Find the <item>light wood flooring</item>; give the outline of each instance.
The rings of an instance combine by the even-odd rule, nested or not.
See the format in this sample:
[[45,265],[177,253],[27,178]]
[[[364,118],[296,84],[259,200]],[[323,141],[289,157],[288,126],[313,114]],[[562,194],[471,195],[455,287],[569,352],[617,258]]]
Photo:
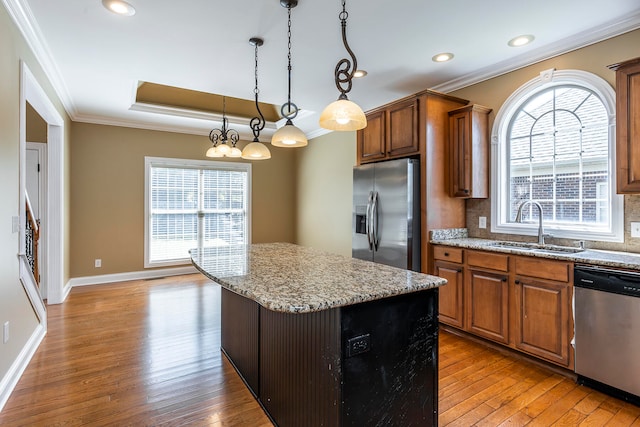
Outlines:
[[[74,288],[65,304],[48,307],[49,332],[0,415],[0,426],[181,426],[272,426],[267,417],[220,351],[219,304],[219,287],[198,274],[163,279]],[[536,364],[443,331],[440,336],[439,422],[441,426],[555,425],[578,426],[640,426],[640,408],[576,384],[570,379]]]

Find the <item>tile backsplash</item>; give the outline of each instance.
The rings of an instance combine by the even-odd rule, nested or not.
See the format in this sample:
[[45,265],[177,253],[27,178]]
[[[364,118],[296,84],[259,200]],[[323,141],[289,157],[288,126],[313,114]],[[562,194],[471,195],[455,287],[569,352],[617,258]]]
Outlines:
[[[484,238],[498,240],[529,241],[534,241],[536,236],[526,236],[491,233],[491,203],[490,199],[468,199],[466,202],[466,223],[469,237]],[[610,250],[640,253],[640,238],[631,238],[630,233],[630,222],[635,221],[640,221],[640,195],[624,195],[624,243],[616,243],[585,240],[585,247],[592,249]],[[577,246],[577,240],[556,238],[546,238],[548,243],[571,246]],[[487,229],[481,229],[478,226],[480,216],[487,217]]]

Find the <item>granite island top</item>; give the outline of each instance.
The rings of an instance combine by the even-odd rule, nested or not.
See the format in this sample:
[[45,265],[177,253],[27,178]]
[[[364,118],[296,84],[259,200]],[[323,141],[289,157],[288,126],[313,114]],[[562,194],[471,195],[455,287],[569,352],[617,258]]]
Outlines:
[[609,267],[622,268],[632,270],[640,270],[640,254],[635,253],[587,249],[581,252],[573,253],[560,253],[523,251],[515,247],[497,247],[492,245],[500,241],[496,240],[467,237],[466,233],[466,229],[452,229],[448,230],[434,230],[430,243],[434,244],[497,252],[569,261],[577,263]]
[[190,250],[192,262],[199,271],[225,288],[255,301],[262,306],[273,311],[296,313],[312,312],[350,305],[438,287],[448,283],[443,278],[388,266],[287,243],[269,243],[251,245],[207,247]]

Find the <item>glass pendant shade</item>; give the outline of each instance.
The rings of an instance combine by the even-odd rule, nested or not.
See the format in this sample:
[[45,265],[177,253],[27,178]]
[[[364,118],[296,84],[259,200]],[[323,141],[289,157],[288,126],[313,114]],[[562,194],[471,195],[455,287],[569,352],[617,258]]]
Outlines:
[[228,155],[231,149],[226,143],[223,143],[217,146],[217,152],[223,155]]
[[220,153],[219,154],[218,147],[214,146],[213,146],[209,148],[206,153],[206,157],[213,157],[215,158],[220,157],[224,157],[224,154]]
[[340,99],[331,103],[325,108],[320,117],[319,123],[321,127],[329,130],[342,131],[353,131],[365,128],[367,125],[366,117],[362,109],[355,103],[347,99]]
[[234,146],[235,147],[232,147],[226,155],[227,157],[236,158],[240,158],[242,155],[242,150]]
[[286,124],[275,132],[272,137],[271,144],[278,147],[305,147],[308,143],[307,139],[304,133],[291,122],[289,119]]
[[268,148],[263,143],[253,141],[243,148],[241,157],[244,159],[253,160],[265,160],[271,158],[271,154]]

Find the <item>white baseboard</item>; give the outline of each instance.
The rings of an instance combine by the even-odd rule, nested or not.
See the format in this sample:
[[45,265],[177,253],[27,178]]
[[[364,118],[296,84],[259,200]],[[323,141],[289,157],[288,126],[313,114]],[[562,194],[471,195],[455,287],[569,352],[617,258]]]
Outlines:
[[6,374],[0,382],[0,412],[3,408],[28,365],[43,339],[46,334],[46,330],[44,326],[39,324],[36,328],[18,356],[15,360]]
[[[70,290],[73,287],[120,282],[126,281],[150,279],[179,275],[199,273],[192,265],[187,267],[182,267],[150,270],[133,272],[121,273],[93,276],[80,277],[70,279],[66,287]],[[64,297],[68,294],[67,290]]]

